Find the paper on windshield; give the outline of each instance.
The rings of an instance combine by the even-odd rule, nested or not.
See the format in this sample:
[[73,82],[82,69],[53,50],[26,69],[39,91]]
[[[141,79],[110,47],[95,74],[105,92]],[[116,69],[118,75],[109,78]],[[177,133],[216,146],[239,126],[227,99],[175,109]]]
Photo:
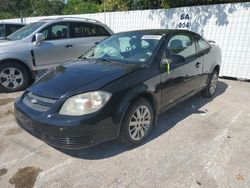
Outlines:
[[148,39],[155,40],[159,40],[163,37],[160,35],[143,35],[141,39]]

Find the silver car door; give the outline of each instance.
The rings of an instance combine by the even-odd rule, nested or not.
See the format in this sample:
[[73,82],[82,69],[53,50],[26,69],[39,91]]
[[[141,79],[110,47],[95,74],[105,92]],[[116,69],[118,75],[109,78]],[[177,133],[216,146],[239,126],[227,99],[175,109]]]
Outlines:
[[70,34],[71,42],[73,45],[73,53],[72,51],[74,57],[78,57],[82,55],[83,54],[97,43],[108,37],[109,33],[107,32],[105,37],[104,33],[99,32],[99,31],[98,27],[101,27],[99,26],[94,25],[96,24],[81,22],[71,22],[70,25]]
[[72,58],[72,52],[73,50],[71,45],[70,47],[70,39],[68,38],[69,34],[69,28],[68,30],[69,24],[66,22],[61,22],[63,23],[59,23],[53,24],[44,29],[42,32],[43,33],[45,38],[40,44],[35,46],[33,50],[34,54],[34,57],[36,66],[51,66],[56,65],[62,63],[71,58]]

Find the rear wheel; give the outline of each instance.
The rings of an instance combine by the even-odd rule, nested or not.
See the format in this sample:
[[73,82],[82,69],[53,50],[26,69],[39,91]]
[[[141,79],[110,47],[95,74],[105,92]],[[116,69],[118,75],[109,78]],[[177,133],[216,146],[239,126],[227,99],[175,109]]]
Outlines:
[[211,76],[208,84],[206,88],[202,91],[202,95],[206,97],[208,97],[208,98],[213,96],[217,88],[218,80],[218,74],[219,74],[217,70],[214,70]]
[[152,106],[146,99],[140,98],[129,107],[123,120],[122,125],[120,136],[120,138],[119,138],[121,142],[128,146],[135,146],[143,142],[151,132],[154,120],[154,114]]
[[15,62],[6,62],[0,64],[0,91],[5,92],[10,92],[19,91],[24,89],[28,86],[29,82],[29,74],[25,67]]

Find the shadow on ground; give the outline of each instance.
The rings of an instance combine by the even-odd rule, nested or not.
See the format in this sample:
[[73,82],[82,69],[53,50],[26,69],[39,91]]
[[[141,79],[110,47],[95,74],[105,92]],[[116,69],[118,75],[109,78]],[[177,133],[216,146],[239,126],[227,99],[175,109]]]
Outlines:
[[[214,97],[209,99],[203,97],[198,94],[192,97],[183,103],[162,114],[158,118],[158,124],[149,137],[142,145],[143,145],[160,136],[165,133],[173,127],[179,122],[193,114],[199,114],[206,113],[207,110],[203,111],[199,109],[210,102],[215,98],[224,93],[228,86],[225,82],[219,80],[218,87],[216,93]],[[91,148],[80,150],[58,150],[71,156],[84,159],[95,160],[107,158],[115,156],[123,152],[129,151],[134,148],[127,148],[117,141],[111,141],[95,146]]]

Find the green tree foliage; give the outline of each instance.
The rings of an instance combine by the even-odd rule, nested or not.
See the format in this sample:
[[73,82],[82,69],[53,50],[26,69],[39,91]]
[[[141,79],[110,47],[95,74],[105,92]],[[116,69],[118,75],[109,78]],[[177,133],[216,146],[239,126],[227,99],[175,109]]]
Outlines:
[[130,8],[130,0],[106,0],[102,2],[103,3],[99,5],[99,11],[101,12],[106,11],[110,12],[111,11],[125,11],[130,10],[131,6]]
[[215,4],[232,3],[249,2],[249,0],[162,0],[162,7],[165,8],[180,7],[187,6],[204,5]]
[[98,2],[89,0],[69,0],[68,4],[65,7],[63,11],[63,14],[76,14],[91,13],[98,12],[99,8],[98,10],[99,5]]
[[68,0],[68,4],[64,5],[62,0],[0,0],[0,19],[35,16],[59,15],[66,14],[79,14],[99,12],[108,11],[117,11],[138,10],[149,9],[168,8],[177,7],[198,5],[215,4],[226,3],[249,2],[249,0]]
[[31,1],[29,0],[0,0],[0,17],[6,18],[13,17],[20,17],[29,16],[31,13],[30,7],[31,3]]
[[64,5],[62,1],[58,1],[42,0],[35,0],[37,1],[32,1],[32,7],[31,5],[32,14],[30,15],[35,16],[52,15],[58,15],[62,14],[63,8],[64,10]]

